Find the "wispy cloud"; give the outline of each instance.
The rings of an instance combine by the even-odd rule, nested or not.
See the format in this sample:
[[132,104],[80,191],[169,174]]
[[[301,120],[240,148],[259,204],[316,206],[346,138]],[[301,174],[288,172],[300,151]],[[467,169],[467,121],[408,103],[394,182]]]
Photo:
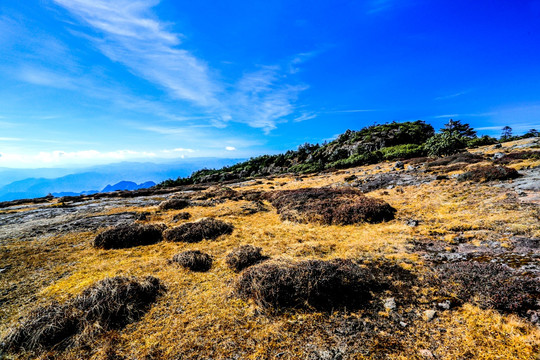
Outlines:
[[298,117],[293,120],[295,122],[300,122],[316,118],[317,116],[317,114],[313,113],[303,113]]
[[466,94],[471,92],[473,90],[469,89],[466,89],[468,90],[465,90],[450,94],[442,96],[437,97],[433,100],[441,101],[439,100],[446,100],[454,98],[459,97]]
[[[313,54],[305,53],[296,55],[284,71],[280,66],[264,67],[258,70],[249,72],[232,85],[223,84],[209,64],[182,47],[183,35],[170,31],[170,24],[165,24],[154,15],[152,8],[158,4],[159,0],[120,0],[113,2],[105,0],[54,0],[55,3],[66,9],[87,25],[91,27],[94,33],[90,38],[93,43],[99,50],[113,61],[122,64],[134,74],[145,79],[167,91],[171,98],[185,101],[202,109],[211,116],[210,123],[217,127],[223,127],[229,121],[236,121],[269,131],[275,128],[277,123],[295,112],[295,104],[299,93],[308,87],[302,85],[289,84],[284,74],[298,72],[298,65]],[[35,81],[47,81],[38,77]]]
[[188,51],[175,47],[181,43],[180,35],[167,30],[165,25],[155,18],[150,9],[159,1],[129,0],[120,0],[112,2],[105,0],[53,0],[58,4],[65,8],[89,25],[99,34],[94,39],[94,44],[107,56],[113,61],[124,64],[135,74],[163,87],[175,98],[187,100],[203,106],[216,105],[215,93],[220,90],[210,78],[208,66]]
[[10,166],[15,167],[34,166],[39,163],[42,166],[51,166],[73,164],[91,164],[132,160],[153,159],[177,159],[179,154],[195,153],[194,149],[177,148],[173,149],[166,149],[154,151],[139,151],[126,149],[111,151],[99,151],[94,149],[77,151],[63,151],[59,150],[51,151],[44,151],[32,154],[26,153],[4,152],[0,154],[0,166]]
[[453,118],[458,117],[461,115],[459,114],[445,114],[441,115],[433,116],[432,118],[438,119],[441,118]]
[[369,7],[367,11],[368,14],[374,14],[390,9],[393,5],[394,0],[371,0],[368,5]]
[[378,111],[380,110],[372,109],[347,109],[345,110],[337,110],[327,111],[324,113],[355,113],[372,112]]

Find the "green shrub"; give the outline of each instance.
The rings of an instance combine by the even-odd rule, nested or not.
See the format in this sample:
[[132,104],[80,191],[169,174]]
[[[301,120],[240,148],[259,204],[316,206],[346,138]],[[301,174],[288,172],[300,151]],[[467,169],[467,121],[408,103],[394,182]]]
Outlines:
[[451,155],[457,153],[466,147],[466,143],[465,139],[456,132],[443,132],[435,135],[428,139],[425,144],[425,148],[429,156],[444,156]]
[[403,144],[384,148],[380,149],[380,151],[384,160],[407,159],[417,157],[421,157],[426,155],[426,153],[423,145],[413,144]]
[[477,138],[473,138],[467,141],[467,147],[474,148],[481,146],[490,145],[492,145],[498,143],[498,140],[494,138],[487,135]]

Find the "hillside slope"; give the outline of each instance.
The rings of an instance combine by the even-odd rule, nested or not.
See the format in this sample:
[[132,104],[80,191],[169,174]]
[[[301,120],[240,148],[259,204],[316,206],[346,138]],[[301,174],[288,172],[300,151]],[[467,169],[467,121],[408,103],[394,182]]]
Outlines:
[[[404,161],[402,170],[393,161],[305,175],[280,175],[232,183],[225,187],[202,185],[196,191],[189,187],[170,189],[170,193],[131,197],[52,199],[42,204],[21,204],[2,209],[0,216],[0,330],[6,359],[389,359],[536,359],[540,350],[540,245],[540,205],[538,138],[473,149],[468,153],[437,159],[418,158]],[[121,322],[109,317],[90,317],[79,312],[97,300],[103,315],[114,309],[136,309]],[[104,230],[133,222],[141,225],[124,239]],[[125,240],[118,249],[93,246],[99,233],[101,240]],[[66,331],[43,339],[37,335],[46,323]],[[144,231],[163,232],[164,240],[139,237]],[[386,211],[381,219],[370,216],[377,209]],[[132,291],[130,296],[113,297],[117,288],[120,295]],[[199,260],[206,266],[189,268]],[[220,221],[197,221],[208,216]],[[260,247],[258,252],[240,245]]]

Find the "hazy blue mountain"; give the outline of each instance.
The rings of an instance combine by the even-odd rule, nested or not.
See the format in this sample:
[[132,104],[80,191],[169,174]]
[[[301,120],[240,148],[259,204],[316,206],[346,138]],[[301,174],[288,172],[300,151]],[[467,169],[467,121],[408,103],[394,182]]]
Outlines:
[[122,182],[130,182],[142,185],[147,182],[157,183],[170,178],[184,177],[199,169],[206,168],[219,168],[239,162],[243,159],[194,158],[170,162],[147,162],[143,163],[125,162],[79,169],[12,169],[0,168],[0,201],[5,201],[26,198],[42,197],[50,193],[58,196],[75,195],[83,193],[95,193],[113,184],[117,185]]
[[120,190],[135,190],[148,188],[153,186],[157,184],[156,183],[152,181],[148,181],[144,183],[140,184],[130,181],[122,181],[118,183],[113,185],[108,185],[100,192],[110,192]]

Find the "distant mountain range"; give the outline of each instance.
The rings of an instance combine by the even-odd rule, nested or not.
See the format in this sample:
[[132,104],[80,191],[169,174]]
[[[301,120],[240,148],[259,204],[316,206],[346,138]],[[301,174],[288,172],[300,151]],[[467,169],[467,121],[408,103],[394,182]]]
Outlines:
[[81,192],[66,192],[52,193],[53,196],[57,197],[70,196],[87,195],[91,195],[97,193],[113,192],[120,190],[137,190],[142,189],[149,188],[156,185],[156,183],[152,181],[149,181],[139,184],[129,181],[122,181],[112,185],[108,185],[100,191],[96,190],[89,190]]
[[150,187],[161,181],[168,179],[189,176],[192,172],[204,168],[219,168],[237,163],[240,159],[196,158],[182,161],[155,163],[143,163],[127,162],[76,169],[12,169],[0,168],[0,201],[6,201],[27,198],[41,197],[50,194],[57,196],[62,196],[86,194],[119,190],[132,190]]

